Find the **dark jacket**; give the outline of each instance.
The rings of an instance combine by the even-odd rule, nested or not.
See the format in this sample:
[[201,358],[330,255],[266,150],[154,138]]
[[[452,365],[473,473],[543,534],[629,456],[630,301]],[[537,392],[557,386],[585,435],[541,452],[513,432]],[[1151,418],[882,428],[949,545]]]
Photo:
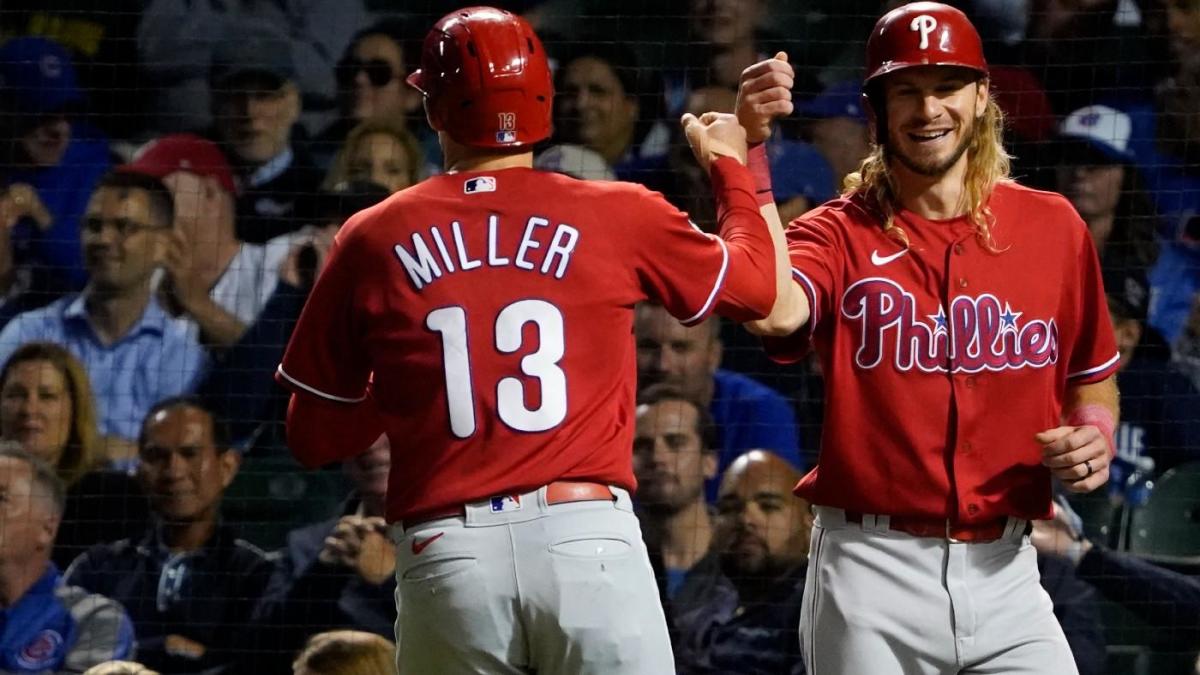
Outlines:
[[[272,644],[269,648],[275,652],[294,653],[302,647],[308,636],[331,629],[348,628],[369,631],[393,640],[397,612],[394,595],[396,585],[393,577],[379,586],[370,584],[349,569],[339,565],[329,565],[317,560],[325,539],[331,533],[340,519],[334,518],[288,532],[286,546],[280,552],[266,590],[255,614],[257,625],[272,627]],[[350,500],[344,513],[351,514],[358,508],[357,500]]]
[[[272,566],[264,552],[238,538],[235,531],[222,524],[205,547],[192,553],[172,554],[161,540],[157,526],[151,526],[139,540],[126,539],[110,544],[95,546],[75,560],[65,574],[66,582],[121,602],[133,621],[138,642],[137,661],[162,673],[251,673],[252,650],[256,648],[257,636],[249,625],[250,616],[270,576]],[[186,654],[169,648],[167,637],[175,634],[204,646],[203,654]]]
[[1061,625],[1071,649],[1080,675],[1105,675],[1107,654],[1104,628],[1096,591],[1077,577],[1069,561],[1058,557],[1038,555],[1038,562],[1042,585],[1053,602],[1053,610]]

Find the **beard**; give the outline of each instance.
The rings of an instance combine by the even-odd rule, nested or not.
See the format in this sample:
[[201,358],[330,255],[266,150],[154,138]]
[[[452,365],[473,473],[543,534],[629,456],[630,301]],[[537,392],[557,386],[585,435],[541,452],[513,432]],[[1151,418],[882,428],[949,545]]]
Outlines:
[[943,160],[919,161],[905,154],[898,148],[898,144],[889,144],[888,154],[894,158],[911,171],[919,175],[932,178],[937,178],[943,175],[961,159],[974,139],[978,127],[980,123],[976,122],[968,126],[962,138],[949,157]]

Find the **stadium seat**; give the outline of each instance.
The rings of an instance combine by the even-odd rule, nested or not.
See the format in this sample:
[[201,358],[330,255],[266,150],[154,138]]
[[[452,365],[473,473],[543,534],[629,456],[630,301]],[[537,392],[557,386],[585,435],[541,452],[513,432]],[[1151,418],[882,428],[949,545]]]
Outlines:
[[1166,562],[1174,562],[1184,564],[1200,562],[1200,461],[1172,468],[1158,480],[1145,504],[1133,512],[1130,520],[1129,551],[1141,556]]

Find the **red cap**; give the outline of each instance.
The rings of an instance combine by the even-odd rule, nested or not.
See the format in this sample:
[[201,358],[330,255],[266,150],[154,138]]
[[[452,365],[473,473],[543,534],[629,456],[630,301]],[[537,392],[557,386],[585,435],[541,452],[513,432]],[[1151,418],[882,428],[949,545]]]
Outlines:
[[208,140],[192,134],[173,134],[153,140],[138,151],[131,162],[121,166],[117,170],[144,174],[161,179],[173,173],[181,171],[215,179],[227,191],[235,195],[237,191],[232,170],[225,156],[216,144]]
[[892,10],[878,20],[869,38],[867,46],[867,76],[864,86],[880,76],[906,68],[925,65],[956,66],[974,70],[987,77],[988,69],[979,35],[964,13],[951,6],[935,2],[914,2]]
[[470,7],[445,15],[425,37],[420,67],[406,81],[425,96],[429,116],[435,127],[463,145],[490,148],[517,148],[531,145],[550,136],[553,86],[546,53],[539,39],[526,20],[510,12],[489,7]]

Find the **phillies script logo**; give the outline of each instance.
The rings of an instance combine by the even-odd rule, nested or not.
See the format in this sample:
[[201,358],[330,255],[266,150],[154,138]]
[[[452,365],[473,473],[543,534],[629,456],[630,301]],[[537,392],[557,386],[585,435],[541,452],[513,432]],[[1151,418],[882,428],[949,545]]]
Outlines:
[[872,369],[882,361],[887,344],[895,343],[895,365],[898,370],[908,371],[915,367],[924,372],[961,372],[998,371],[1028,367],[1038,368],[1058,362],[1059,336],[1054,320],[1020,320],[1023,312],[1016,312],[993,295],[957,296],[951,302],[948,315],[943,307],[936,314],[918,318],[914,296],[889,279],[867,278],[854,284],[844,293],[840,308],[843,316],[860,326],[860,345],[855,355],[855,363],[861,369]]

